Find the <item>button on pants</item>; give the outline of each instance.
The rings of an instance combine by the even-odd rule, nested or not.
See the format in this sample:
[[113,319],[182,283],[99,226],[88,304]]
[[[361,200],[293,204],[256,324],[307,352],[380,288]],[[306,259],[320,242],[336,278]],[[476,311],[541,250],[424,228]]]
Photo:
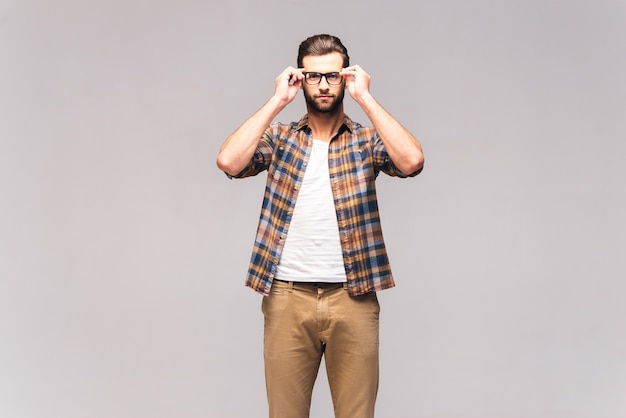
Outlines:
[[336,418],[373,418],[379,378],[379,315],[380,309],[375,291],[354,298],[349,295],[345,284],[286,282],[274,280],[270,296],[263,297],[262,308],[265,319],[264,326],[264,353],[266,382],[270,418],[308,418],[313,388],[323,355]]

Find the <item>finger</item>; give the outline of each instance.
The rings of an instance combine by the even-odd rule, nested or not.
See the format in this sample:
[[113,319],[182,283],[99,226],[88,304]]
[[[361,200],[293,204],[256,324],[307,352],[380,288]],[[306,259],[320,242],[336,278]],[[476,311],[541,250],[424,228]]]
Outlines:
[[298,69],[291,67],[287,67],[281,74],[279,77],[280,80],[287,83],[288,85],[292,85],[296,83],[302,79],[302,73]]
[[289,75],[290,79],[292,79],[298,81],[302,80],[304,77],[303,73],[301,69],[293,68],[292,68]]
[[298,79],[295,75],[291,77],[290,76],[289,85],[292,86],[297,87],[299,88],[302,82],[302,79]]
[[340,73],[340,74],[344,79],[347,82],[354,81],[356,78],[356,73],[352,70],[342,70]]

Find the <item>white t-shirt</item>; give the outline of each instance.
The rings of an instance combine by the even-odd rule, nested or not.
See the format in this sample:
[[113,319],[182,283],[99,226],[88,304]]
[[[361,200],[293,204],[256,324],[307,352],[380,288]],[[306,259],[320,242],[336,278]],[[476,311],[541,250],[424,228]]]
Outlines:
[[314,139],[310,157],[296,203],[281,258],[277,267],[276,278],[285,281],[316,282],[343,282],[347,281],[343,259],[339,233],[329,174],[328,165],[328,149],[329,143]]

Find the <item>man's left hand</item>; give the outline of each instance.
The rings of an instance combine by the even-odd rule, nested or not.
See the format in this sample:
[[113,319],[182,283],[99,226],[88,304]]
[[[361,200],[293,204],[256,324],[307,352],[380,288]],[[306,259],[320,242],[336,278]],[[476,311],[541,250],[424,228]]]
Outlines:
[[349,93],[352,98],[358,101],[361,98],[371,93],[369,91],[371,78],[359,65],[355,65],[344,68],[340,73],[344,78]]

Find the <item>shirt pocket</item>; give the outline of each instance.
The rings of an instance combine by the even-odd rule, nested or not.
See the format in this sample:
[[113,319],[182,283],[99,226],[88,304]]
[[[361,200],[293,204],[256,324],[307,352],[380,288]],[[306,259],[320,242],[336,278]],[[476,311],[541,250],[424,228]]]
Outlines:
[[366,145],[361,144],[351,148],[349,158],[349,162],[352,166],[349,171],[351,174],[350,178],[351,188],[356,196],[362,196],[367,194],[369,181],[372,176],[371,149]]
[[288,187],[297,183],[303,156],[300,150],[289,144],[280,144],[276,149],[273,155],[273,160],[270,168],[268,172],[270,183],[275,186]]

